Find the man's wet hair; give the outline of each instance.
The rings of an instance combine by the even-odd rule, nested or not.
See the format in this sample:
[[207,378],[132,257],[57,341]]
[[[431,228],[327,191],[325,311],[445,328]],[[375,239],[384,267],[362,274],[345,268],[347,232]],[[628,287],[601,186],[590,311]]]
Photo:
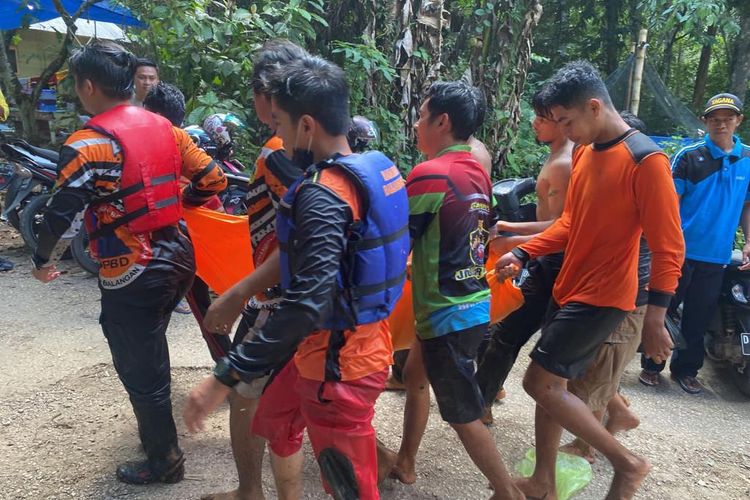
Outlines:
[[463,141],[468,139],[483,123],[487,107],[485,97],[481,90],[464,82],[458,81],[450,82],[436,82],[431,85],[427,93],[427,108],[432,119],[444,113],[449,116],[452,126],[452,133],[455,138]]
[[88,79],[101,90],[104,95],[112,99],[128,100],[132,97],[134,90],[134,78],[137,62],[137,57],[117,43],[107,40],[96,40],[75,51],[68,60],[68,66],[77,83]]
[[623,120],[628,126],[637,130],[643,133],[647,133],[647,128],[645,122],[631,112],[626,110],[619,111],[620,116]]
[[251,84],[255,93],[269,94],[271,90],[270,85],[270,79],[274,75],[278,76],[279,70],[288,64],[293,61],[310,55],[306,50],[287,40],[283,39],[267,41],[259,50],[253,61],[253,70],[251,78]]
[[181,127],[185,116],[185,101],[183,93],[176,86],[160,81],[157,85],[152,87],[147,94],[143,102],[144,107],[150,111],[161,115],[168,119],[174,126]]
[[547,99],[547,87],[548,86],[544,85],[537,90],[532,97],[531,103],[533,108],[536,115],[545,118],[551,118],[551,115]]
[[544,98],[549,109],[556,106],[561,106],[565,108],[570,108],[583,105],[590,99],[595,98],[601,100],[606,106],[614,108],[608,91],[598,71],[587,61],[580,60],[568,63],[556,72],[545,84]]
[[350,124],[349,103],[349,91],[344,72],[340,67],[320,57],[308,55],[290,62],[272,75],[269,80],[271,93],[277,105],[290,116],[293,122],[297,122],[302,115],[309,115],[319,123],[329,135],[335,136],[346,135]]
[[153,61],[151,59],[145,58],[138,58],[136,66],[136,70],[141,67],[152,67],[156,69],[157,73],[159,69],[157,64]]

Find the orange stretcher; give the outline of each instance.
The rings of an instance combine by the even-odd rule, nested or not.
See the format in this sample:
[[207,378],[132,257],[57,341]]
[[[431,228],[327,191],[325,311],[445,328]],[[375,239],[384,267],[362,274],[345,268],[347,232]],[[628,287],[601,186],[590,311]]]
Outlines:
[[[183,215],[188,227],[195,251],[197,269],[196,273],[216,293],[222,293],[253,271],[252,254],[247,216],[234,216],[202,208],[185,208]],[[408,349],[414,341],[416,333],[411,281],[407,280],[404,287],[402,297],[396,305],[389,319],[394,350]],[[494,263],[498,258],[491,252],[487,264],[487,280],[492,294],[490,316],[493,323],[501,320],[523,304],[523,295],[510,279],[500,283],[495,279]]]
[[223,293],[232,286],[253,271],[252,252],[247,216],[236,216],[201,208],[186,208],[183,212],[183,217],[186,222],[195,251],[197,269],[196,274],[213,290],[219,294]]

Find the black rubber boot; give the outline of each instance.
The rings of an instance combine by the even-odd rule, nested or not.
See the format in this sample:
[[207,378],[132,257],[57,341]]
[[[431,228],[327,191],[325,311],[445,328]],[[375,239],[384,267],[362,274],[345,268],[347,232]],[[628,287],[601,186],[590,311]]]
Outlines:
[[128,462],[119,465],[116,472],[117,478],[124,483],[141,485],[158,482],[171,484],[179,482],[184,478],[184,464],[185,460],[182,452],[179,452],[179,456],[170,461],[161,461],[156,463],[152,463],[148,460]]

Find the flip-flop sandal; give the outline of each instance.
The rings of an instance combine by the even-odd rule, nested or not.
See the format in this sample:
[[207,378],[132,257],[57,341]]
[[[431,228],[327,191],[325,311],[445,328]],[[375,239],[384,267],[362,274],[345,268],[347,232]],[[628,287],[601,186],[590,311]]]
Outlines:
[[702,384],[693,377],[684,376],[684,377],[673,376],[673,378],[684,391],[690,394],[700,394],[703,390]]
[[650,372],[643,370],[639,376],[639,381],[644,385],[651,387],[657,386],[661,384],[660,378],[660,374],[657,372]]

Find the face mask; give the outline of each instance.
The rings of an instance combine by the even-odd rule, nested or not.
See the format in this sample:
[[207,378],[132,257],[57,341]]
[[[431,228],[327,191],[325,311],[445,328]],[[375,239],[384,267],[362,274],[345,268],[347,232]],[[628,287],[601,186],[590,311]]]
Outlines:
[[[296,147],[297,140],[295,138],[295,146],[292,151],[292,156],[291,160],[293,164],[302,169],[305,169],[314,163],[314,156],[311,150],[312,136],[310,136],[309,142],[306,150]],[[299,129],[297,132],[297,138],[299,135]]]

